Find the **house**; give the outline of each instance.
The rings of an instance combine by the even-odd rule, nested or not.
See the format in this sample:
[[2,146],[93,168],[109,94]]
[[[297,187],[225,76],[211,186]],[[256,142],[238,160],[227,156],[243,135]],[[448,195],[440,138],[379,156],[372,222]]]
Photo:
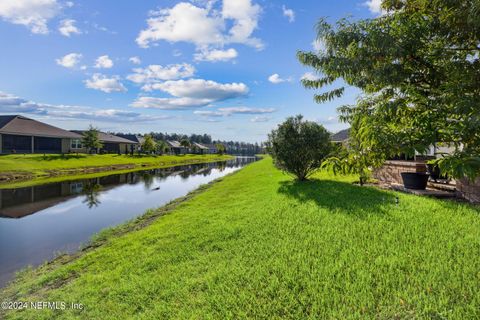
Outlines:
[[137,143],[137,147],[135,151],[141,151],[141,148],[145,140],[145,138],[139,135],[131,134],[117,134],[116,136],[129,140],[133,141]]
[[184,154],[188,153],[188,148],[181,146],[180,142],[179,142],[175,140],[167,140],[166,142],[172,153],[177,155],[180,154]]
[[339,131],[331,136],[331,141],[335,143],[339,143],[343,144],[347,142],[349,138],[350,130],[350,128]]
[[6,116],[0,116],[0,154],[21,153],[67,153],[71,151],[73,147],[77,146],[77,142],[83,137],[80,134],[61,129],[48,124],[18,115],[10,115]]
[[[103,145],[101,149],[97,150],[97,152],[102,153],[128,153],[137,150],[139,143],[128,139],[111,134],[102,132],[98,132],[98,137],[100,141]],[[76,152],[81,152],[86,153],[89,151],[81,145],[81,140],[77,142],[80,144],[76,146]],[[75,130],[71,132],[73,132],[83,136],[84,130]]]
[[208,149],[208,153],[211,154],[216,154],[218,150],[217,149],[216,144],[205,144],[205,145]]
[[195,149],[196,149],[197,153],[202,154],[206,154],[211,153],[208,151],[210,151],[209,147],[206,146],[199,143],[194,142],[193,144],[192,142],[192,148]]

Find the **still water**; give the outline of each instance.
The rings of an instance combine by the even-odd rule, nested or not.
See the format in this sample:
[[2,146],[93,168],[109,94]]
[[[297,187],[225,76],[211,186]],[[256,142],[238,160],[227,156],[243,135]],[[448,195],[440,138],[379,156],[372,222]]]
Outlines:
[[58,252],[74,252],[94,234],[107,227],[118,225],[142,214],[148,209],[158,207],[186,194],[201,185],[233,172],[256,160],[254,157],[237,157],[236,159],[222,162],[188,165],[118,174],[97,178],[53,183],[31,187],[0,190],[0,287],[4,286],[14,275],[16,271],[30,265],[35,266],[54,257]]

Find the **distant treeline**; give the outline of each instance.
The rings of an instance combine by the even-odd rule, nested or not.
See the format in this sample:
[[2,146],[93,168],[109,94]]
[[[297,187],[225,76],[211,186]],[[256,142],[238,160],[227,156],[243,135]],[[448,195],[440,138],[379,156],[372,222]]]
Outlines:
[[[152,132],[148,133],[153,137],[153,139],[158,141],[163,140],[161,141],[173,140],[180,141],[185,139],[191,142],[194,142],[202,144],[217,144],[219,143],[224,145],[228,154],[237,155],[253,155],[257,154],[264,153],[264,148],[262,144],[254,143],[249,143],[232,141],[228,141],[212,140],[211,136],[207,134],[196,134],[186,135],[184,134],[170,133]],[[134,134],[136,135],[143,136],[142,134]],[[125,134],[123,133],[114,133],[117,134]]]

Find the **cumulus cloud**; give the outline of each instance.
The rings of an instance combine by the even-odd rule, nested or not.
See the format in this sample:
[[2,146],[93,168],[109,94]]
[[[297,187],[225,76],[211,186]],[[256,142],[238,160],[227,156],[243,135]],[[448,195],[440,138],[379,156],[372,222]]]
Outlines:
[[291,23],[295,21],[295,13],[292,9],[288,9],[284,4],[282,7],[283,15],[288,18],[289,22]]
[[271,121],[271,117],[263,116],[256,116],[249,120],[252,122],[268,122],[270,119]]
[[98,73],[95,73],[92,78],[84,81],[86,87],[91,89],[98,90],[102,91],[106,93],[119,92],[123,92],[127,91],[124,85],[120,82],[120,78],[117,76],[113,76],[109,77]]
[[208,117],[223,117],[227,115],[224,112],[207,110],[197,110],[193,112],[195,113],[194,114],[201,116]]
[[[195,67],[189,64],[184,63],[182,64],[176,64],[164,66],[158,65],[150,65],[145,68],[137,68],[133,69],[134,73],[127,76],[127,79],[138,84],[150,84],[155,83],[166,80],[174,80],[191,77],[195,74]],[[144,88],[148,90],[148,87]]]
[[66,119],[91,120],[117,123],[120,122],[146,122],[171,118],[168,116],[163,115],[157,116],[146,116],[136,112],[114,109],[97,109],[89,107],[80,106],[58,105],[54,105],[34,102],[16,96],[11,94],[0,92],[0,109],[2,113],[22,114],[44,116],[51,118]]
[[318,80],[319,78],[318,76],[311,72],[307,72],[302,75],[301,80],[305,80],[312,81]]
[[268,79],[268,81],[274,84],[280,84],[278,83],[289,82],[293,80],[290,78],[281,78],[279,74],[275,73],[276,74],[272,74]]
[[110,59],[108,55],[102,55],[104,56],[99,56],[96,60],[95,64],[95,68],[106,68],[104,69],[112,68],[114,64],[112,60]]
[[383,14],[385,13],[383,9],[381,8],[382,0],[369,0],[364,3],[369,9],[371,13],[376,14]]
[[60,22],[59,29],[58,29],[61,34],[67,37],[70,37],[71,34],[81,34],[81,32],[75,25],[76,21],[72,19],[65,19]]
[[56,59],[56,62],[57,64],[66,68],[75,68],[82,58],[82,54],[76,53],[70,53],[58,59]]
[[200,79],[191,79],[186,80],[167,81],[162,83],[147,84],[149,90],[159,90],[169,94],[173,97],[167,98],[145,97],[139,97],[130,105],[134,107],[164,109],[169,110],[196,108],[205,106],[215,102],[223,101],[247,95],[249,89],[244,83],[231,83],[223,84],[212,81]]
[[194,59],[197,61],[206,61],[210,62],[223,61],[227,61],[233,59],[234,59],[238,56],[238,52],[235,49],[231,48],[230,49],[224,50],[215,49],[211,50],[202,50],[194,55]]
[[223,0],[221,10],[212,6],[217,1],[208,1],[205,6],[199,6],[186,2],[181,2],[172,7],[153,12],[147,22],[147,28],[141,31],[136,40],[137,44],[141,47],[147,48],[153,43],[164,40],[170,42],[187,42],[195,44],[199,51],[214,48],[220,48],[227,44],[236,43],[249,45],[259,49],[263,48],[263,42],[260,40],[251,36],[258,25],[258,21],[261,10],[260,6],[256,4],[252,4],[252,0]]
[[130,57],[129,60],[131,63],[138,65],[141,64],[141,59],[137,56],[133,56],[135,57]]
[[275,108],[261,108],[241,107],[229,107],[225,108],[220,108],[218,109],[219,111],[229,115],[234,114],[250,114],[248,115],[261,114],[271,113],[275,112]]
[[211,101],[207,99],[180,98],[168,98],[146,97],[138,97],[131,105],[132,107],[139,108],[155,109],[168,110],[176,110],[189,109],[201,107],[208,105]]
[[56,16],[61,10],[61,5],[55,0],[6,0],[4,1],[0,1],[0,17],[4,20],[11,23],[25,26],[29,28],[32,33],[39,34],[46,34],[49,32],[47,24],[49,20]]

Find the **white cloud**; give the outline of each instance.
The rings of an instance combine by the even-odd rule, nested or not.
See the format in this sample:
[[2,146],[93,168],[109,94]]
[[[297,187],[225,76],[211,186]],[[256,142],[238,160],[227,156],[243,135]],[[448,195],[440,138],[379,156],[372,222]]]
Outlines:
[[61,5],[55,0],[2,0],[0,3],[0,17],[6,21],[15,24],[23,25],[29,28],[33,34],[46,34],[49,32],[47,22],[58,14],[61,10]]
[[246,95],[249,90],[245,84],[241,83],[232,83],[222,84],[214,81],[201,79],[191,79],[187,80],[168,81],[161,83],[152,84],[150,88],[166,92],[175,97],[183,98],[204,99],[210,100],[212,102],[222,101]]
[[102,91],[106,93],[117,92],[123,92],[128,91],[121,82],[119,76],[114,76],[108,77],[104,75],[96,73],[91,78],[84,81],[87,88],[98,90]]
[[212,50],[203,50],[195,54],[194,57],[196,61],[207,61],[211,62],[222,61],[227,61],[235,58],[238,56],[238,52],[235,49],[231,48],[230,49],[224,50],[220,50],[216,49]]
[[207,110],[196,110],[198,111],[194,111],[194,114],[206,117],[223,117],[227,115],[224,112]]
[[138,97],[131,105],[132,107],[139,108],[157,109],[166,110],[174,110],[189,109],[201,107],[208,105],[211,101],[207,99],[181,98],[168,98],[146,97]]
[[88,120],[110,122],[116,123],[121,122],[129,123],[134,122],[148,122],[170,118],[170,117],[162,115],[158,116],[146,116],[136,112],[114,109],[99,109],[81,106],[55,105],[34,102],[6,93],[0,92],[0,107],[3,113],[20,114],[30,114],[49,118],[68,119]]
[[112,60],[110,59],[108,55],[102,55],[104,56],[100,56],[96,59],[95,68],[104,68],[109,69],[107,68],[112,68],[114,64]]
[[291,23],[295,21],[295,13],[292,9],[288,9],[284,4],[282,7],[283,15],[288,18],[289,22]]
[[59,31],[61,34],[67,37],[70,37],[71,34],[81,34],[81,32],[75,25],[76,21],[72,19],[65,19],[60,22]]
[[206,48],[215,47],[220,48],[229,43],[239,43],[249,45],[260,49],[264,46],[260,39],[250,37],[258,25],[258,21],[261,10],[260,5],[252,4],[251,0],[223,0],[221,13],[218,9],[213,9],[213,5],[217,1],[209,1],[200,6],[185,2],[181,2],[170,8],[164,9],[151,13],[151,17],[147,21],[147,28],[140,32],[136,40],[139,46],[146,48],[152,44],[162,40],[173,42],[187,42],[195,44],[198,49],[205,50]]
[[382,0],[369,0],[364,3],[369,9],[373,14],[384,14],[384,10],[381,8]]
[[155,83],[146,85],[148,90],[160,90],[171,95],[171,98],[141,97],[137,98],[132,104],[133,107],[150,108],[173,110],[178,109],[185,109],[196,108],[206,106],[212,103],[231,99],[243,96],[248,93],[248,87],[242,83],[233,83],[221,84],[213,81],[209,81],[201,79],[191,79],[187,80],[168,81],[161,83]]
[[130,57],[129,60],[131,63],[138,65],[141,64],[141,59],[137,56],[133,56],[135,57]]
[[279,74],[275,73],[276,74],[272,74],[268,79],[268,81],[274,84],[278,84],[284,82],[290,82],[293,80],[290,78],[281,78]]
[[249,115],[257,114],[261,114],[272,113],[276,111],[274,108],[260,108],[240,107],[228,107],[226,108],[220,108],[218,109],[219,111],[229,115],[234,114],[251,114]]
[[305,80],[314,81],[319,79],[319,77],[313,73],[311,72],[306,72],[306,74],[305,72],[301,78],[301,80]]
[[127,76],[127,79],[133,82],[141,84],[149,84],[154,83],[165,80],[176,80],[176,79],[192,77],[195,73],[195,67],[189,64],[184,63],[182,64],[177,64],[164,66],[158,65],[150,65],[145,68],[137,68],[133,69],[134,73]]
[[70,53],[61,58],[55,60],[57,64],[66,68],[73,68],[79,63],[82,58],[82,54],[76,53]]
[[256,116],[254,117],[249,121],[254,122],[267,122],[272,119],[270,118],[272,117],[261,116]]

